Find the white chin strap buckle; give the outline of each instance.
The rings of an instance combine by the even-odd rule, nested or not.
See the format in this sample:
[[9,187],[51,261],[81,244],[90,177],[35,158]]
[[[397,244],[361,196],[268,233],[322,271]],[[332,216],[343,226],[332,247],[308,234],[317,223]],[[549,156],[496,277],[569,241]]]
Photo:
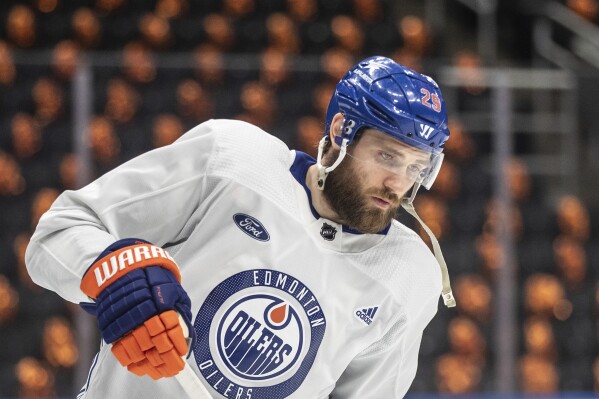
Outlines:
[[326,167],[322,165],[322,158],[327,138],[326,136],[320,140],[318,150],[317,160],[318,176],[317,185],[318,189],[323,190],[325,185],[326,179],[329,173],[335,169],[339,165],[346,155],[347,147],[349,140],[350,139],[344,138],[340,147],[340,151],[338,156],[332,166]]

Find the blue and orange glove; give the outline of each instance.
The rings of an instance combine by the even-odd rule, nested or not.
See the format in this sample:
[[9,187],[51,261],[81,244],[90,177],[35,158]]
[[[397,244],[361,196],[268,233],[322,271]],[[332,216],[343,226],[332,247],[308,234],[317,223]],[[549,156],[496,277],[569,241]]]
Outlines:
[[99,327],[103,340],[112,345],[112,352],[123,366],[137,375],[148,375],[154,379],[176,375],[185,365],[183,358],[188,352],[188,333],[193,340],[194,331],[191,322],[191,301],[180,283],[181,279],[178,266],[166,251],[145,241],[136,239],[123,239],[112,244],[98,257],[84,275],[80,287],[83,292],[96,302],[79,304],[87,311],[97,317]]

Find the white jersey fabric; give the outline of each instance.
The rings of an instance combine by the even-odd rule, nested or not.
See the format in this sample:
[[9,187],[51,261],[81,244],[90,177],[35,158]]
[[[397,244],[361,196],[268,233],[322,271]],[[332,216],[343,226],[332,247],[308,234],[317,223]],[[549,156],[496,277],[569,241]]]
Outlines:
[[[403,398],[415,376],[422,331],[436,312],[441,288],[441,274],[434,256],[416,233],[396,221],[380,234],[362,234],[319,216],[312,206],[310,192],[305,183],[307,170],[315,161],[305,154],[289,150],[284,143],[251,124],[229,120],[210,120],[193,128],[172,145],[153,150],[121,165],[80,190],[64,192],[41,219],[26,253],[26,264],[34,281],[75,303],[90,301],[79,289],[81,277],[99,253],[118,238],[141,238],[168,249],[180,267],[183,285],[192,302],[193,323],[198,338],[187,361],[215,398],[257,399],[300,398]],[[82,398],[188,398],[175,377],[158,380],[134,375],[121,366],[104,343],[95,359]]]

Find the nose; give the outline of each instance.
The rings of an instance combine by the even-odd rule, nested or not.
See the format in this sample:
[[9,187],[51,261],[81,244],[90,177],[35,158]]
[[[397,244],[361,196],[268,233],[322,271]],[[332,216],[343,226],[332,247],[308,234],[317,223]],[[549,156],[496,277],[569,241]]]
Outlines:
[[383,181],[383,186],[395,194],[401,199],[407,191],[414,185],[414,181],[406,176],[401,174],[389,173]]

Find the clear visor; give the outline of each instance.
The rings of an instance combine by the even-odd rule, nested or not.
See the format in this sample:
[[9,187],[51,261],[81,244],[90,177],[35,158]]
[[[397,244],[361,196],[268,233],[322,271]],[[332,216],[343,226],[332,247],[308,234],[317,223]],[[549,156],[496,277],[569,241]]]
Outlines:
[[413,184],[417,183],[429,190],[432,185],[439,171],[444,157],[443,152],[438,154],[427,152],[421,150],[402,143],[388,136],[383,138],[364,135],[358,144],[359,148],[355,148],[347,152],[349,156],[362,162],[366,162],[374,166],[395,174]]

